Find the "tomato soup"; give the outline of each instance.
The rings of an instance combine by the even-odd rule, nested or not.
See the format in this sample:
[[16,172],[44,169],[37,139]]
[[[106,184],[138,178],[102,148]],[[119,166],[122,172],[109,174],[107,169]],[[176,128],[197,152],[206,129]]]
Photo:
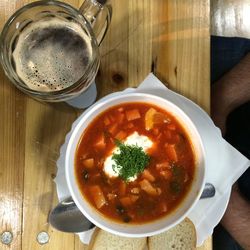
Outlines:
[[159,219],[167,215],[180,205],[190,188],[194,177],[195,167],[195,156],[190,139],[183,125],[169,112],[153,104],[136,102],[114,106],[101,113],[86,128],[79,142],[75,157],[75,171],[78,185],[82,194],[94,208],[106,217],[119,222],[130,223],[144,223]]

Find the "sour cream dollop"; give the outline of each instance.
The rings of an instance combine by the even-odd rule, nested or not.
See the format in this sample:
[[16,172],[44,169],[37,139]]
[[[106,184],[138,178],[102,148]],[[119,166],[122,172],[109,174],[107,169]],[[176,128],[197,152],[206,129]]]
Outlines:
[[[136,145],[142,148],[145,153],[149,148],[151,148],[153,144],[153,143],[148,137],[143,135],[139,135],[138,132],[134,132],[134,133],[127,137],[124,142],[125,145],[131,145],[129,146]],[[110,156],[107,157],[104,162],[104,167],[103,169],[106,175],[110,178],[114,178],[119,176],[119,169],[117,168],[113,169],[113,166],[116,166],[115,162],[112,158],[113,154],[119,154],[120,152],[119,148],[117,147],[115,147],[115,148]],[[130,177],[128,181],[134,181],[137,177],[137,175]]]

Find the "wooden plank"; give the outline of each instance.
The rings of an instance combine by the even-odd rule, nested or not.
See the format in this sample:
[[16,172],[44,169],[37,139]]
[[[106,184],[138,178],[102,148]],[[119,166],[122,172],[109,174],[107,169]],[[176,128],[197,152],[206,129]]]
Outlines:
[[[129,33],[128,40],[128,66],[129,86],[135,87],[151,72],[152,56],[152,12],[153,14],[152,7],[156,5],[156,4],[149,0],[143,1],[128,1],[129,10],[128,21],[129,26],[128,29]],[[159,21],[159,19],[156,20]]]
[[56,161],[59,155],[60,146],[63,144],[65,136],[70,129],[72,122],[76,119],[76,114],[73,109],[65,104],[42,104],[30,98],[27,101],[26,137],[25,158],[25,166],[23,208],[23,234],[22,249],[40,249],[40,246],[36,239],[39,232],[44,231],[48,233],[50,237],[49,244],[45,244],[42,248],[47,249],[74,249],[74,235],[60,233],[49,226],[48,219],[49,212],[57,202],[57,198],[55,186],[53,179],[57,172]]
[[[34,250],[43,248],[44,249],[75,249],[75,238],[74,234],[68,234],[60,232],[52,228],[48,222],[48,215],[52,207],[56,205],[58,201],[56,193],[55,184],[53,180],[56,174],[56,161],[59,155],[60,146],[63,144],[67,132],[71,129],[71,125],[77,116],[77,112],[71,107],[65,104],[46,104],[38,102],[26,96],[27,103],[26,114],[26,123],[25,127],[26,131],[25,159],[23,201],[23,223],[22,244],[19,249],[30,249]],[[47,232],[49,236],[49,240],[48,244],[40,245],[37,240],[37,235],[42,231]],[[67,2],[77,7],[80,2],[72,0]]]
[[250,0],[211,0],[211,35],[230,37],[241,37],[250,39],[250,21],[249,17],[250,9]]
[[179,92],[194,101],[208,112],[210,111],[210,46],[209,25],[210,21],[209,10],[209,0],[199,1],[188,0],[188,1],[183,0],[178,2],[178,19],[181,19],[180,31],[178,35],[178,40],[180,43],[178,48],[179,54],[177,70],[177,88]]
[[128,61],[130,61],[128,57],[128,17],[129,13],[128,10],[128,1],[112,0],[110,3],[113,12],[112,17],[112,21],[110,27],[104,40],[100,47],[101,60],[101,64],[99,72],[96,80],[98,91],[98,96],[99,98],[112,92],[123,90],[125,88],[131,84],[128,78]]
[[[184,95],[197,103],[208,112],[210,108],[210,67],[209,63],[210,59],[209,16],[209,1],[177,0],[173,1],[162,1],[154,6],[153,17],[153,55],[152,60],[153,70],[158,77],[166,84],[168,83],[170,88]],[[199,68],[198,65],[204,65]]]
[[[209,64],[210,56],[209,51],[210,47],[209,28],[209,1],[179,0],[165,1],[161,0],[153,1],[120,1],[119,4],[120,8],[116,7],[118,1],[111,1],[114,13],[111,27],[100,49],[102,58],[100,73],[97,78],[100,94],[104,95],[112,91],[122,90],[126,84],[133,87],[138,85],[145,77],[149,72],[153,71],[166,85],[169,83],[170,88],[188,97],[200,105],[209,113],[210,103],[210,88],[209,84],[210,78],[210,68]],[[197,65],[203,65],[207,66],[201,67],[197,71]],[[128,17],[124,17],[128,10]],[[126,19],[129,20],[127,25]]]
[[[16,249],[21,245],[22,217],[23,180],[24,160],[25,130],[23,129],[25,126],[25,121],[26,115],[24,111],[26,106],[25,100],[20,92],[14,89],[4,77],[1,69],[0,76],[0,81],[1,85],[4,85],[0,92],[0,111],[1,115],[0,128],[0,205],[0,234],[6,231],[13,233],[13,241],[11,245],[11,249]],[[8,246],[2,244],[1,249],[10,249]]]
[[[11,232],[13,236],[13,241],[11,242],[11,246],[0,243],[0,247],[2,250],[19,249],[22,239],[22,212],[23,184],[24,158],[25,133],[24,129],[26,116],[25,111],[26,105],[26,101],[24,97],[6,78],[1,67],[0,72],[0,112],[1,116],[0,125],[0,235],[6,231]],[[3,25],[10,15],[16,8],[14,1],[6,1],[4,2],[0,1],[0,29],[2,29]]]

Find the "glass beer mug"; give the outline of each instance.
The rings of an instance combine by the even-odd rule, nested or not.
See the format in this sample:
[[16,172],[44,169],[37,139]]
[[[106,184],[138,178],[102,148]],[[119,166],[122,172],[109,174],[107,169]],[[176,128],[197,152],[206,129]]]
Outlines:
[[106,5],[106,0],[85,0],[82,6],[78,10],[67,4],[59,1],[50,0],[48,1],[38,1],[26,5],[13,14],[6,23],[1,34],[0,41],[0,47],[1,63],[6,75],[17,88],[34,98],[42,101],[53,102],[65,101],[74,106],[84,108],[92,104],[96,97],[96,89],[94,80],[100,64],[99,46],[105,35],[111,20],[111,10],[110,6]]

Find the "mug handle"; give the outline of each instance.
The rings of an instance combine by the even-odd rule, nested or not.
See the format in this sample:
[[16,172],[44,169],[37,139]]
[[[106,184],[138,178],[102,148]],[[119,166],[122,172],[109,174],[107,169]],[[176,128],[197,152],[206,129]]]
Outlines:
[[99,46],[103,40],[105,36],[111,21],[112,13],[112,9],[110,5],[106,5],[107,0],[85,0],[79,10],[80,12],[90,24],[96,37],[96,39]]

